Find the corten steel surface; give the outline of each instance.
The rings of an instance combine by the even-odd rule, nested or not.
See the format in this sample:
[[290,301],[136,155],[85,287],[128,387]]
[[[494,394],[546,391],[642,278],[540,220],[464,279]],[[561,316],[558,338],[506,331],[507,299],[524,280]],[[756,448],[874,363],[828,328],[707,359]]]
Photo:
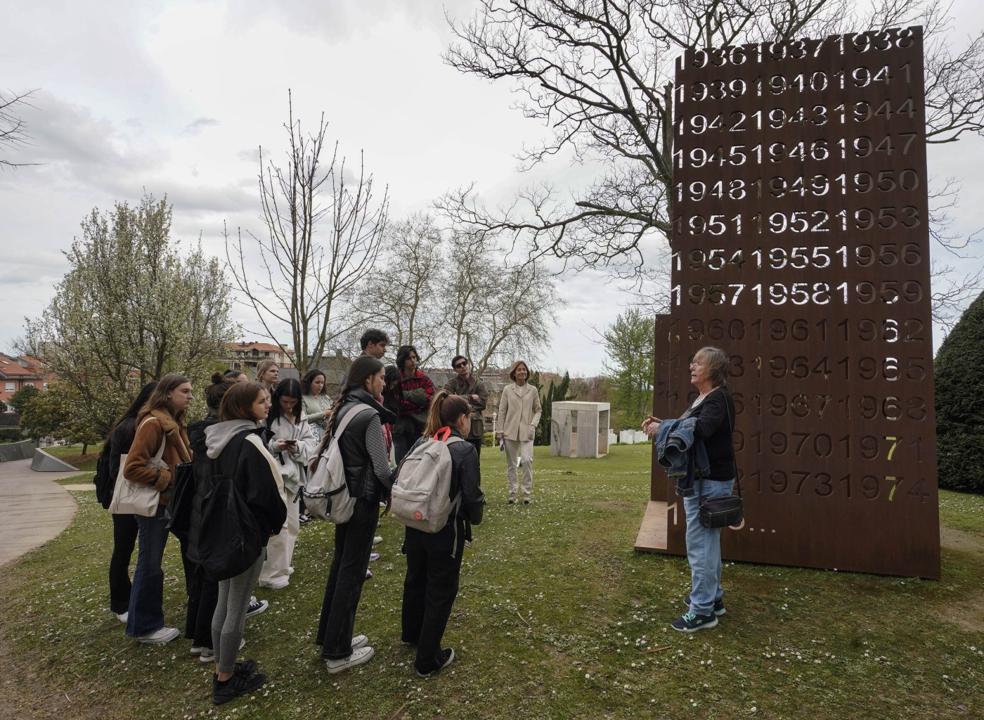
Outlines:
[[[928,247],[922,30],[917,28],[685,54],[676,70],[673,217],[672,314],[657,321],[655,414],[677,418],[696,394],[689,385],[688,360],[703,345],[721,346],[732,357],[729,383],[737,403],[735,443],[746,510],[743,526],[723,533],[724,554],[729,559],[938,578],[939,540]],[[652,500],[667,500],[667,552],[685,553],[683,508],[661,470],[654,466]]]

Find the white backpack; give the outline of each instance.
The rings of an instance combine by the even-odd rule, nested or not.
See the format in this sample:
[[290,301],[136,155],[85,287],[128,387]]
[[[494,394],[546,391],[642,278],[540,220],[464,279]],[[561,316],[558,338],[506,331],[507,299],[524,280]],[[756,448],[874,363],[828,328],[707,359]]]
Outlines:
[[463,441],[460,437],[450,436],[450,430],[446,428],[431,438],[427,438],[413,449],[404,459],[392,487],[390,513],[405,526],[433,534],[443,529],[452,513],[460,504],[461,492],[453,501],[449,498],[452,475],[452,460],[448,445]]
[[343,419],[321,455],[315,472],[309,474],[307,481],[302,490],[307,512],[312,516],[339,524],[344,524],[350,520],[354,509],[355,500],[349,493],[341,451],[338,444],[339,439],[352,420],[363,413],[375,411],[370,406],[362,404],[349,411]]

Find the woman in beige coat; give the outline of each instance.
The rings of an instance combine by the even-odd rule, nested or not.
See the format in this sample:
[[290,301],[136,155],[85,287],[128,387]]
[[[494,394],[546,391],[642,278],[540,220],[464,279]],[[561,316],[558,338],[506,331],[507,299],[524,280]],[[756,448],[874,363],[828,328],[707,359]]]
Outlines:
[[517,498],[518,489],[517,468],[523,468],[523,502],[528,505],[531,501],[532,487],[533,443],[535,434],[535,429],[539,422],[542,409],[538,389],[528,383],[530,373],[525,361],[516,361],[513,366],[509,375],[514,382],[504,388],[500,398],[497,419],[497,441],[504,444],[507,462],[508,502],[513,505]]

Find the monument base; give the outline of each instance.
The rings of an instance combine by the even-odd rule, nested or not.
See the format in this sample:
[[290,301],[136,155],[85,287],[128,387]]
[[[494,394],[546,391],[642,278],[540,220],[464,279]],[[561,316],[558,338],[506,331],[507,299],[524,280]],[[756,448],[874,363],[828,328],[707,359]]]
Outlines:
[[644,517],[634,545],[635,551],[664,553],[668,551],[668,529],[667,524],[668,516],[667,503],[663,501],[648,501]]

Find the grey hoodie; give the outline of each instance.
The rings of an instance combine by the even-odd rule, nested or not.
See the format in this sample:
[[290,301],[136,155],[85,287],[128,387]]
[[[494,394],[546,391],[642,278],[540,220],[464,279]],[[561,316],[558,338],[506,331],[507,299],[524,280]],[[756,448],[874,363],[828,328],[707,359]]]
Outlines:
[[254,430],[261,426],[257,423],[238,419],[219,422],[207,427],[205,431],[206,441],[206,455],[211,459],[217,459],[224,448],[236,435],[245,430]]

